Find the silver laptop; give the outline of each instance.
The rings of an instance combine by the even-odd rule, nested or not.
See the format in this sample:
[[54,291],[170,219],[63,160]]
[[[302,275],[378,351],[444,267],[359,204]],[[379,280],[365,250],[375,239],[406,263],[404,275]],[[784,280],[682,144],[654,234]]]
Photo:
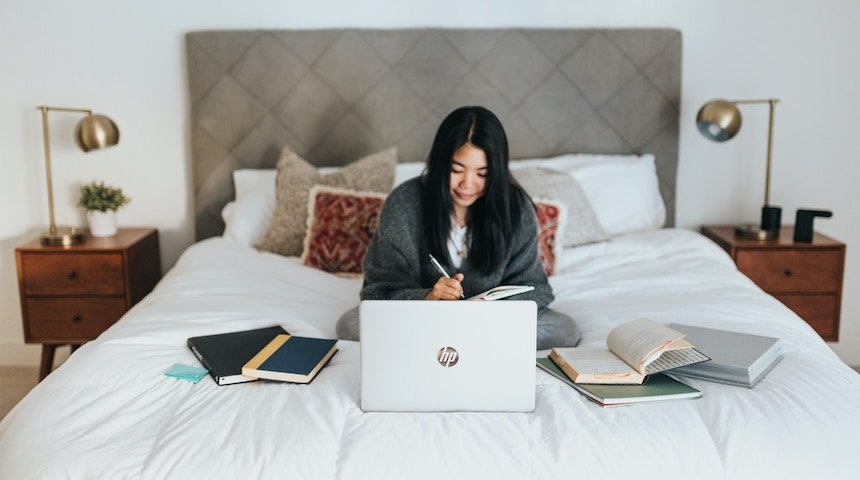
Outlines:
[[535,408],[536,303],[532,301],[362,301],[360,306],[361,382],[361,408],[365,411],[407,411],[412,412],[487,411],[530,412]]

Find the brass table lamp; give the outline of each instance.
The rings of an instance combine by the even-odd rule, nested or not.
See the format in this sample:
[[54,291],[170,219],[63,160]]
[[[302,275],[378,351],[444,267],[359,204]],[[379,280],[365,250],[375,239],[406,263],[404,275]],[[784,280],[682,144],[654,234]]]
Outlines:
[[745,238],[764,240],[778,237],[781,224],[781,207],[769,204],[770,179],[772,160],[772,151],[774,112],[775,104],[780,101],[775,98],[758,100],[712,100],[702,106],[697,115],[696,122],[698,129],[703,136],[716,142],[725,142],[734,137],[740,130],[742,118],[737,105],[742,104],[769,104],[769,116],[766,173],[764,203],[761,214],[761,221],[759,225],[738,225],[735,229],[736,234]]
[[59,107],[39,106],[42,116],[44,146],[46,169],[47,188],[50,222],[49,230],[41,236],[41,244],[56,246],[79,244],[83,242],[83,232],[73,227],[57,227],[55,223],[52,181],[48,118],[48,111],[83,113],[87,115],[77,123],[74,133],[75,141],[78,147],[85,152],[116,145],[119,140],[119,131],[115,123],[109,118],[103,115],[93,114],[91,110],[87,109],[63,108]]

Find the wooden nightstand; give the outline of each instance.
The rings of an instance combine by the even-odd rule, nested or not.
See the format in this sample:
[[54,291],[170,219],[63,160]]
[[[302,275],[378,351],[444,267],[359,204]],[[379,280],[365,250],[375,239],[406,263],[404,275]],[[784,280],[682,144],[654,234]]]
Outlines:
[[56,345],[71,344],[74,351],[79,345],[95,338],[115,322],[129,309],[151,291],[161,276],[158,231],[150,228],[121,228],[116,236],[99,238],[87,235],[83,244],[65,247],[41,246],[38,238],[16,248],[16,255],[25,342],[43,344],[39,380],[50,374]]
[[793,242],[793,226],[782,227],[779,238],[766,241],[749,240],[736,237],[732,226],[703,226],[702,232],[730,254],[740,270],[764,290],[785,304],[814,328],[824,340],[838,341],[845,249],[845,244],[816,232],[812,242]]

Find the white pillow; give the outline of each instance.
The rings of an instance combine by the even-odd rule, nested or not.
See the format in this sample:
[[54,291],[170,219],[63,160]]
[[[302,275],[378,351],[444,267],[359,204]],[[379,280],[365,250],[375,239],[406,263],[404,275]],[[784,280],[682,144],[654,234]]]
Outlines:
[[553,157],[511,160],[509,166],[510,170],[515,170],[525,168],[543,168],[569,172],[577,168],[597,164],[605,164],[609,162],[616,163],[629,163],[638,161],[641,157],[637,155],[628,154],[624,155],[584,154],[565,154]]
[[531,167],[538,167],[567,172],[578,182],[592,206],[599,222],[607,234],[611,236],[663,228],[666,218],[666,211],[660,191],[653,155],[601,155],[571,154],[544,159],[532,159],[512,161],[510,168],[514,170]]
[[409,163],[398,163],[395,168],[394,188],[408,180],[421,175],[426,165],[424,162],[413,162]]
[[226,224],[223,237],[250,246],[256,246],[268,229],[275,208],[275,189],[276,169],[238,169],[233,172],[233,178],[236,200],[227,203],[222,211],[222,218]]
[[[238,169],[233,172],[234,187],[236,194],[235,200],[227,203],[222,211],[222,218],[225,223],[224,237],[249,246],[256,246],[267,232],[271,223],[276,201],[276,185],[277,169]],[[423,162],[399,163],[395,169],[394,187],[421,174],[425,166]],[[321,174],[328,174],[338,171],[341,167],[322,167],[318,169]]]
[[222,211],[222,217],[225,223],[224,238],[230,239],[249,246],[256,246],[267,232],[271,223],[275,206],[275,195],[268,196],[260,193],[246,195],[240,200],[229,202]]
[[239,200],[246,196],[256,193],[262,193],[274,196],[276,189],[276,179],[277,173],[276,169],[238,169],[233,171],[233,179],[235,191],[235,199]]

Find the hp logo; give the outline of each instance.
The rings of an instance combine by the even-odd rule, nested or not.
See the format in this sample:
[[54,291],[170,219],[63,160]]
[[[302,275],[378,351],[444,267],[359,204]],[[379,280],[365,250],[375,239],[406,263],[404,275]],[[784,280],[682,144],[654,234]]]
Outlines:
[[459,357],[457,350],[452,347],[444,347],[438,351],[437,356],[437,361],[444,367],[452,367],[458,363]]

